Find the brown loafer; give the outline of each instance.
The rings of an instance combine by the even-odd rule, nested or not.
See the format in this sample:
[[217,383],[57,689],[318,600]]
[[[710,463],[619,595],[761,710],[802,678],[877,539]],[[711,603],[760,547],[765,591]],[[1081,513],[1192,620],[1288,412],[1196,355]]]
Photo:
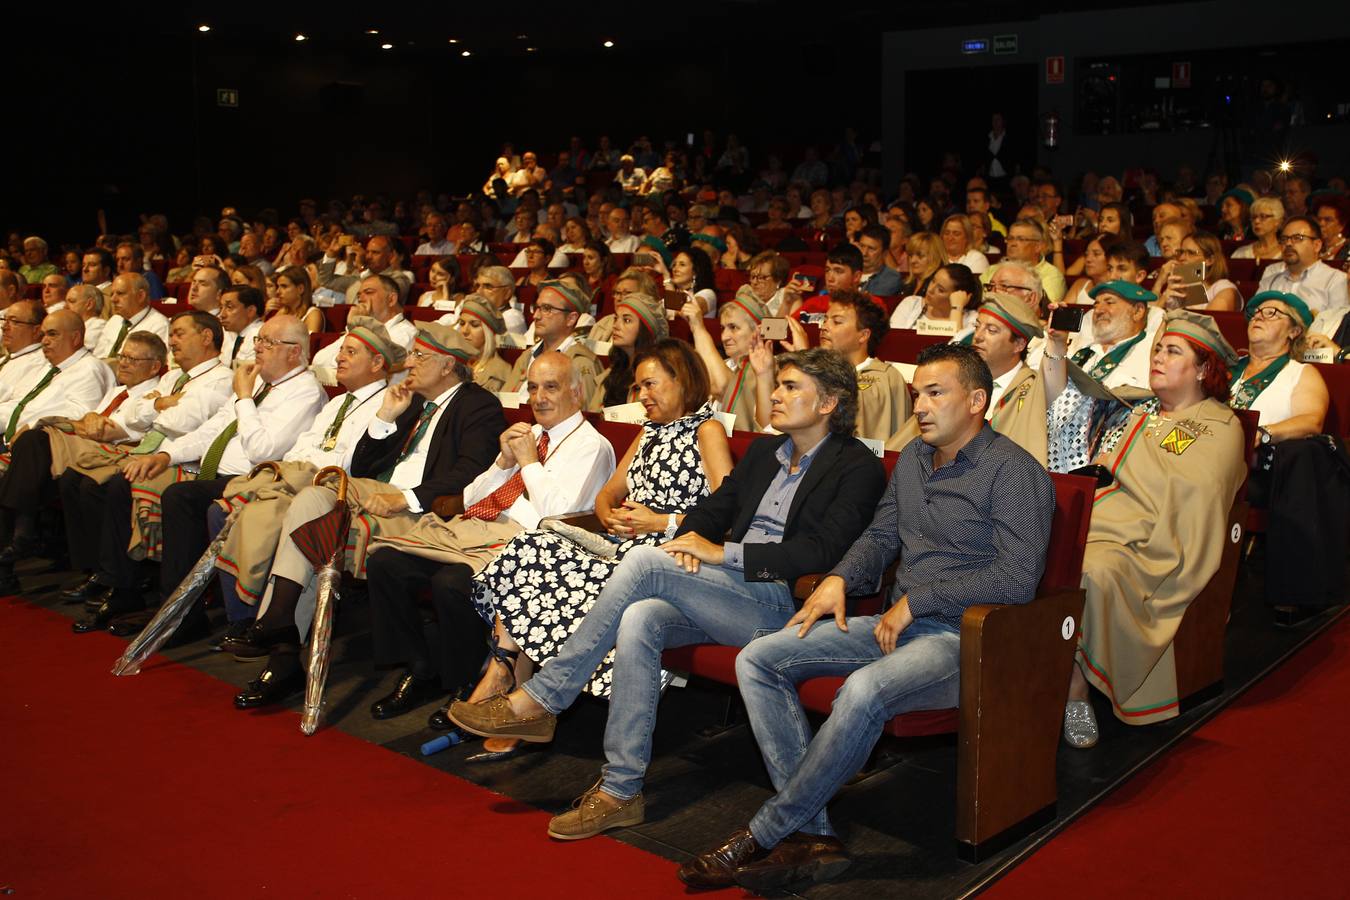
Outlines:
[[851,864],[852,860],[843,844],[835,837],[798,832],[781,842],[765,856],[742,865],[735,871],[735,883],[754,892],[772,891],[794,882],[810,879],[814,882],[828,881],[845,871]]
[[761,849],[747,827],[733,833],[720,845],[697,856],[679,868],[677,875],[686,885],[698,889],[718,889],[737,885],[736,873],[744,865],[767,856],[769,852]]
[[[550,819],[547,835],[558,840],[579,840],[593,837],[609,829],[639,825],[645,820],[644,802],[641,793],[628,800],[620,800],[599,790],[601,782],[597,781],[594,785],[574,801],[570,810]],[[604,798],[611,800],[613,804],[604,802]]]
[[447,712],[448,718],[464,730],[483,737],[516,738],[527,742],[546,743],[552,740],[555,731],[557,719],[553,714],[546,712],[530,717],[519,717],[511,710],[509,702],[504,695],[496,695],[476,704],[458,700],[451,704]]

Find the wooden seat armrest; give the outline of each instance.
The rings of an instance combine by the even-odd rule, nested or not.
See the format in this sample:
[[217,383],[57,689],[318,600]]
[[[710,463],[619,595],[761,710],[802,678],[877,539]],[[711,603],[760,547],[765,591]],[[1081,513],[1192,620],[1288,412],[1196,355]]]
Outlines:
[[465,508],[462,494],[437,496],[432,504],[432,511],[445,520],[463,512]]
[[961,625],[960,731],[958,769],[958,841],[976,844],[1056,802],[1055,762],[1085,594],[1080,587],[1042,592],[1026,605],[979,605],[965,610]]
[[607,533],[606,529],[597,515],[592,510],[555,517],[560,522],[595,533]]
[[[800,602],[805,601],[829,573],[811,573],[799,577],[795,583],[793,593],[794,599]],[[889,595],[891,589],[894,584],[898,563],[898,559],[890,564],[883,574],[881,584],[875,595],[868,596],[883,598]]]

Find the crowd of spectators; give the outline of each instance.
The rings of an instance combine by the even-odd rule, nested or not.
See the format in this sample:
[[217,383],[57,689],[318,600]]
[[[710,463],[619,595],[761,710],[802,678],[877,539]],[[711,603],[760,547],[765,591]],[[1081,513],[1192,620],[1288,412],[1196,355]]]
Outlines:
[[[300,201],[294,216],[229,207],[177,234],[163,215],[146,213],[137,231],[60,248],[15,231],[0,262],[0,410],[7,470],[0,477],[0,580],[9,592],[24,589],[15,567],[30,555],[60,555],[81,575],[64,596],[89,608],[74,630],[135,634],[223,530],[217,570],[226,623],[217,634],[199,601],[175,634],[263,666],[234,702],[242,710],[277,704],[299,692],[316,599],[314,573],[293,534],[338,501],[332,487],[310,483],[326,465],[344,469],[355,526],[341,565],[370,588],[376,662],[405,672],[370,712],[387,719],[439,699],[428,727],[486,737],[478,762],[500,761],[552,736],[557,717],[582,691],[611,699],[604,774],[548,832],[572,840],[643,821],[642,792],[665,647],[704,642],[746,647],[736,672],[777,793],[738,833],[680,870],[688,885],[776,887],[804,874],[826,879],[849,864],[822,805],[863,764],[886,719],[905,710],[956,705],[961,611],[977,603],[1028,603],[1044,565],[1055,492],[1047,472],[1087,474],[1100,482],[1083,579],[1089,598],[1064,714],[1064,740],[1085,749],[1099,739],[1090,687],[1131,725],[1177,715],[1170,647],[1187,603],[1215,572],[1228,510],[1242,487],[1286,529],[1269,537],[1267,597],[1293,623],[1339,598],[1349,503],[1344,449],[1323,437],[1334,395],[1327,382],[1350,348],[1346,182],[1306,169],[1163,180],[1148,170],[1058,180],[1050,171],[965,171],[954,153],[928,182],[907,172],[892,195],[881,188],[879,152],[847,132],[829,153],[756,157],[735,135],[657,149],[645,135],[621,151],[606,137],[546,154],[504,146],[485,182],[470,193]],[[849,676],[829,720],[813,738],[791,685],[828,671]],[[872,592],[897,554],[903,566],[881,615],[847,618],[844,596]],[[610,446],[595,414],[644,426],[628,446]],[[789,587],[808,572],[831,573],[799,609]],[[441,626],[428,638],[415,599],[426,590]],[[734,460],[728,439],[738,432],[765,434]],[[551,519],[592,510],[591,534]],[[145,560],[159,561],[157,590],[143,589]]]

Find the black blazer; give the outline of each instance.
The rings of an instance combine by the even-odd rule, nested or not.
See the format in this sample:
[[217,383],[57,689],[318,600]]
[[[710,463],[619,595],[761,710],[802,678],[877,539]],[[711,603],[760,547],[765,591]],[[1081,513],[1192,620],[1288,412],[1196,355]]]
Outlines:
[[[830,571],[871,521],[886,482],[883,463],[858,440],[831,435],[826,438],[793,497],[781,543],[753,543],[743,546],[744,576],[746,581],[784,580],[791,586],[800,575]],[[789,437],[763,437],[752,442],[746,452],[715,493],[705,498],[687,514],[678,532],[693,531],[714,543],[740,542],[748,530],[764,494],[781,468],[774,454]]]
[[[500,436],[508,428],[500,402],[495,395],[472,382],[465,382],[458,390],[442,414],[432,435],[423,482],[412,489],[424,510],[431,510],[433,501],[439,496],[458,494],[494,461],[500,450]],[[375,477],[394,466],[399,453],[424,408],[427,398],[415,393],[409,407],[396,419],[397,431],[382,439],[373,439],[368,432],[360,439],[353,456],[352,472],[355,477]]]

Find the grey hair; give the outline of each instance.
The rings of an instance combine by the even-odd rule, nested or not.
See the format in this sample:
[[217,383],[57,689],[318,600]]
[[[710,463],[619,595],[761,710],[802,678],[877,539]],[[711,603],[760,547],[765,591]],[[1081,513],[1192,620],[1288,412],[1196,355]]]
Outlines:
[[91,300],[94,308],[95,315],[102,317],[105,309],[105,299],[103,293],[96,286],[87,284],[75,284],[72,289],[77,292],[77,296],[86,300]]
[[836,398],[838,402],[830,417],[829,428],[831,433],[842,436],[851,436],[855,433],[858,408],[858,384],[856,368],[841,354],[836,351],[822,348],[812,348],[807,350],[784,353],[776,356],[776,367],[778,372],[787,367],[795,368],[812,379],[821,395]]
[[1030,277],[1035,293],[1035,301],[1038,306],[1045,294],[1044,287],[1036,268],[1025,262],[1018,260],[1006,260],[999,264],[999,269],[1016,269],[1026,273]]
[[126,277],[130,279],[132,290],[146,293],[148,298],[149,290],[148,281],[141,274],[133,273],[126,273]]
[[44,254],[48,251],[48,244],[44,239],[35,235],[24,238],[23,245],[26,246],[32,244],[40,248]]
[[282,339],[290,342],[294,342],[300,353],[301,362],[307,365],[309,361],[309,354],[310,342],[308,330],[300,319],[293,317],[289,317],[289,321],[281,321]]
[[481,269],[478,274],[483,277],[491,281],[494,285],[499,286],[509,285],[514,286],[515,280],[509,269],[503,266],[486,266]]
[[135,342],[146,348],[162,367],[168,361],[168,350],[164,341],[155,333],[144,330],[136,330],[127,335],[126,342]]

